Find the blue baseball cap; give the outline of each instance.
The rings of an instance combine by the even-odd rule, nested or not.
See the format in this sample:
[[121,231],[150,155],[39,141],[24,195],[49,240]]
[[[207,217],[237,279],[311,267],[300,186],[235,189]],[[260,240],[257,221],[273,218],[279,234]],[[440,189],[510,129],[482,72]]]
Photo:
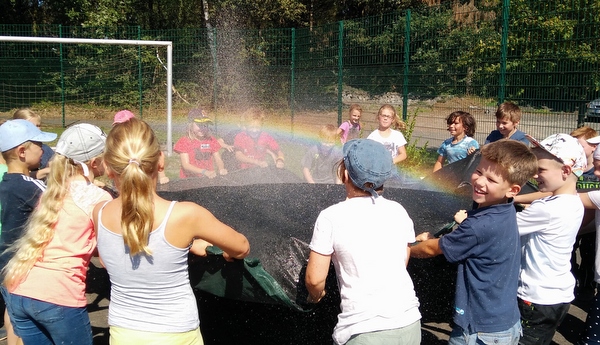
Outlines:
[[9,120],[0,126],[0,151],[5,152],[18,146],[28,141],[45,142],[50,142],[58,138],[56,133],[43,132],[32,123],[23,119],[15,119],[13,120]]
[[[382,187],[384,183],[392,174],[393,163],[391,155],[388,151],[381,143],[368,139],[354,139],[345,143],[343,147],[344,165],[353,184],[357,187],[370,193],[374,198],[378,197],[376,189]],[[365,186],[368,182],[373,185]]]

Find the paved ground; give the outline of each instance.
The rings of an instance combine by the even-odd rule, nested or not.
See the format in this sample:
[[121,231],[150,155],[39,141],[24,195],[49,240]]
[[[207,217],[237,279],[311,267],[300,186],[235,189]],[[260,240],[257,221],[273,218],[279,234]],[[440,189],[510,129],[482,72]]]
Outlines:
[[[553,340],[553,344],[560,345],[574,344],[577,340],[579,334],[584,326],[586,312],[582,309],[587,307],[576,300],[571,306],[568,316],[555,335]],[[94,345],[108,345],[108,327],[107,323],[108,299],[102,298],[95,302],[98,296],[96,293],[89,293],[88,298],[89,303],[88,307],[94,335]],[[441,345],[446,343],[450,330],[449,323],[426,323],[422,325],[423,335],[422,344],[427,345]],[[7,340],[1,339],[0,345],[5,345]],[[265,344],[256,344],[259,345],[267,345]],[[0,331],[4,331],[3,327]]]

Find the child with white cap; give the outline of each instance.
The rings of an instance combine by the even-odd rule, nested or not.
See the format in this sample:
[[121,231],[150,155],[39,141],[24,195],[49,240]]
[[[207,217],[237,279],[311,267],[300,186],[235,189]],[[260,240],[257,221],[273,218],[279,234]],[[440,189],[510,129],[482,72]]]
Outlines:
[[576,190],[576,184],[579,176],[586,170],[587,160],[584,149],[576,138],[567,134],[554,134],[539,142],[530,136],[526,136],[533,146],[532,150],[538,161],[538,171],[536,179],[540,191],[553,194],[533,201],[530,206],[517,214],[517,221],[521,242],[521,267],[519,276],[518,301],[523,331],[519,344],[550,344],[555,331],[566,315],[574,297],[575,279],[571,271],[571,252],[583,218],[584,209]]
[[113,199],[108,193],[93,183],[94,178],[104,174],[102,157],[105,146],[106,136],[101,129],[91,124],[81,123],[67,128],[60,137],[49,166],[48,185],[25,227],[25,233],[14,245],[15,254],[4,269],[4,284],[1,288],[15,332],[27,344],[93,344],[91,325],[86,307],[85,284],[88,265],[96,246],[96,238],[90,214],[97,203]]
[[[401,204],[381,197],[384,182],[392,175],[393,164],[391,156],[383,144],[367,139],[355,139],[345,143],[343,147],[343,159],[339,165],[338,176],[345,186],[347,199],[322,211],[317,218],[310,246],[311,250],[306,271],[305,283],[309,293],[309,302],[318,303],[325,295],[325,284],[331,261],[334,264],[341,296],[341,312],[338,316],[338,322],[334,329],[333,337],[336,344],[366,343],[373,344],[420,344],[421,339],[419,303],[415,293],[413,283],[406,269],[410,251],[409,244],[415,241],[413,222]],[[368,216],[353,216],[363,214]]]

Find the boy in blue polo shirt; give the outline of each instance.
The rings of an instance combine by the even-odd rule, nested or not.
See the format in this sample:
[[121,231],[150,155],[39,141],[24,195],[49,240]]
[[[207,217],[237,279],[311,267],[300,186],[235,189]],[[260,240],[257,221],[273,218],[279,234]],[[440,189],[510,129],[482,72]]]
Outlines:
[[10,254],[3,252],[21,236],[23,228],[30,214],[36,206],[40,195],[45,190],[45,185],[42,181],[29,177],[29,172],[39,167],[42,155],[42,142],[50,142],[57,138],[56,134],[43,132],[30,122],[22,119],[14,119],[6,122],[0,126],[0,149],[7,166],[7,171],[4,175],[0,184],[0,201],[1,209],[0,218],[2,225],[2,231],[0,235],[0,268],[4,267]]
[[483,146],[481,150],[481,160],[471,177],[472,197],[477,207],[470,211],[459,211],[455,216],[455,220],[461,224],[456,230],[436,240],[428,232],[417,236],[417,244],[411,247],[411,257],[426,258],[443,254],[449,262],[458,264],[455,302],[454,325],[450,337],[449,344],[495,343],[500,344],[518,344],[521,329],[519,309],[517,303],[517,286],[520,264],[520,250],[516,214],[512,198],[520,192],[521,188],[537,171],[537,158],[527,146],[520,142],[512,140],[502,140]]

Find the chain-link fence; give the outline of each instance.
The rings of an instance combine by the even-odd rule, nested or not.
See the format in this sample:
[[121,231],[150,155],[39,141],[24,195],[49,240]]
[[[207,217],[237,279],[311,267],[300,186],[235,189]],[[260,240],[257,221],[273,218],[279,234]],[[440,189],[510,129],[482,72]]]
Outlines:
[[[0,35],[157,40],[173,42],[173,106],[177,115],[194,106],[208,107],[224,121],[237,117],[238,112],[249,106],[261,106],[294,128],[299,123],[317,126],[344,121],[349,103],[363,105],[366,130],[375,128],[375,113],[382,104],[391,103],[405,119],[417,114],[413,138],[434,147],[448,136],[444,119],[453,110],[470,111],[478,121],[477,140],[481,142],[495,126],[494,108],[503,101],[514,101],[524,110],[520,128],[540,138],[555,132],[567,132],[584,123],[596,126],[591,118],[585,118],[587,102],[600,97],[600,66],[598,50],[600,33],[599,3],[594,1],[480,0],[467,3],[424,8],[334,23],[317,27],[258,30],[211,29],[201,28],[149,31],[137,27],[107,28],[64,27],[59,25],[0,25]],[[158,48],[48,45],[0,42],[0,112],[23,106],[59,104],[64,117],[82,118],[127,107],[137,109],[143,114],[162,113],[165,108],[165,53]],[[78,114],[68,115],[70,109],[77,109]]]

